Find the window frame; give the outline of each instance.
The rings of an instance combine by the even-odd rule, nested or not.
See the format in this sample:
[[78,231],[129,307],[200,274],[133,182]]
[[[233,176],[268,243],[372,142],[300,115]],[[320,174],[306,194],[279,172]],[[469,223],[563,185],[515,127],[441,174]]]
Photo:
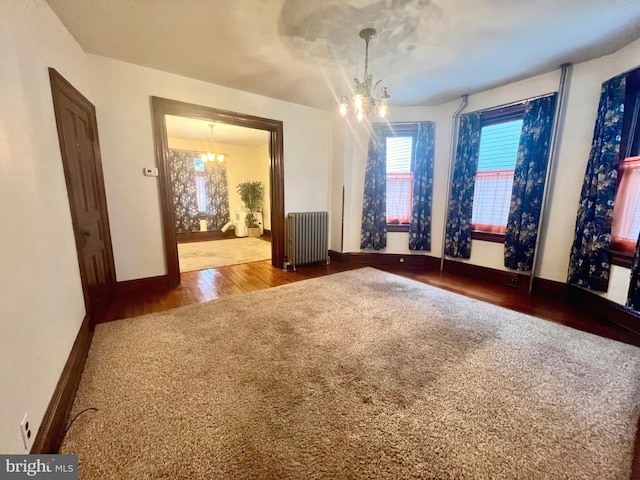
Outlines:
[[194,157],[194,179],[196,179],[196,198],[197,196],[197,188],[198,184],[197,179],[198,177],[205,178],[205,190],[204,194],[205,200],[205,211],[198,211],[198,219],[207,219],[206,202],[206,161],[203,160],[203,171],[195,170],[195,163],[198,157]]
[[[196,184],[196,189],[198,186],[197,178],[202,178],[204,181],[205,187],[204,198],[205,200],[204,211],[200,210],[198,212],[199,217],[202,218],[206,218],[207,211],[206,210],[207,207],[206,202],[206,185],[205,174],[202,172],[195,172]],[[197,194],[196,192],[196,196],[198,196]]]
[[[482,112],[480,120],[480,137],[484,127],[506,122],[519,120],[523,118],[528,103],[524,102],[514,105],[510,105],[505,107],[493,109]],[[506,233],[488,232],[472,229],[471,236],[472,240],[476,240],[499,243],[504,243],[506,235]]]
[[[386,127],[383,131],[382,136],[384,140],[384,147],[386,150],[386,142],[388,137],[412,137],[411,165],[410,167],[412,174],[414,171],[415,151],[418,129],[418,123],[409,123],[395,124],[391,123],[384,126]],[[387,223],[386,226],[387,232],[409,232],[410,223],[404,224],[391,224]]]
[[[625,108],[619,155],[620,163],[628,157],[640,155],[640,69],[637,69],[628,75],[627,80],[627,85],[625,97],[625,106],[633,104],[633,108]],[[633,254],[625,251],[610,249],[610,264],[631,268],[633,260]],[[622,176],[618,175],[618,183],[616,186],[616,195],[617,197],[619,183]]]

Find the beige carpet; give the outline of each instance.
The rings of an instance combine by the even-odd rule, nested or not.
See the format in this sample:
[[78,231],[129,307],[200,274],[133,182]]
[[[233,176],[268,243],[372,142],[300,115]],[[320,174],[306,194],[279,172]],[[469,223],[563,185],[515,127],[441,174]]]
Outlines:
[[264,240],[256,238],[245,237],[241,238],[218,240],[212,241],[184,243],[178,244],[178,249],[180,272],[193,271],[264,260],[271,258],[271,243]]
[[500,308],[370,268],[366,268],[97,326],[73,412],[89,407],[100,409],[80,416],[69,431],[60,453],[79,453],[81,479],[376,479],[629,479],[635,429],[640,411],[640,349]]

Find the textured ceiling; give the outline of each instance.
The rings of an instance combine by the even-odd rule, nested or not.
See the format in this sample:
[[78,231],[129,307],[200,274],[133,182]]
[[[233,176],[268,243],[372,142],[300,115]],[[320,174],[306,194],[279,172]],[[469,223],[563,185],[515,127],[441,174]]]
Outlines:
[[364,43],[357,34],[364,27],[376,27],[379,35],[371,42],[369,71],[389,89],[391,105],[424,105],[435,104],[554,69],[563,63],[576,63],[611,53],[640,36],[640,0],[211,0],[48,0],[50,5],[84,49],[88,52],[271,97],[325,109],[333,109],[340,95],[349,93],[353,77],[362,77],[364,68]]

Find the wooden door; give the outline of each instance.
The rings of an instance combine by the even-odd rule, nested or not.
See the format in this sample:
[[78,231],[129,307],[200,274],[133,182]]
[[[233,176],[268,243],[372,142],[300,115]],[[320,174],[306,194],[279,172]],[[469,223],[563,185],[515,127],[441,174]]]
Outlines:
[[115,273],[100,152],[98,139],[95,107],[55,70],[49,69],[52,90],[54,109],[76,243],[77,252],[87,312],[93,324],[100,321],[112,299],[115,283]]

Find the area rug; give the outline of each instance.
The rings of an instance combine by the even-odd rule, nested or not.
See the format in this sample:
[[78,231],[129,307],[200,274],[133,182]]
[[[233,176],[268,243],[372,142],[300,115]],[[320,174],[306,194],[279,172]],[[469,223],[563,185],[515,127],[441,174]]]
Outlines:
[[629,479],[635,430],[640,412],[640,349],[552,323],[369,268],[364,268],[145,316],[97,325],[72,415],[92,406],[99,410],[82,413],[68,431],[60,453],[78,453],[81,479],[410,479]]
[[271,243],[257,238],[246,237],[241,238],[218,240],[212,241],[184,243],[178,244],[178,249],[180,272],[193,271],[264,260],[271,259]]

